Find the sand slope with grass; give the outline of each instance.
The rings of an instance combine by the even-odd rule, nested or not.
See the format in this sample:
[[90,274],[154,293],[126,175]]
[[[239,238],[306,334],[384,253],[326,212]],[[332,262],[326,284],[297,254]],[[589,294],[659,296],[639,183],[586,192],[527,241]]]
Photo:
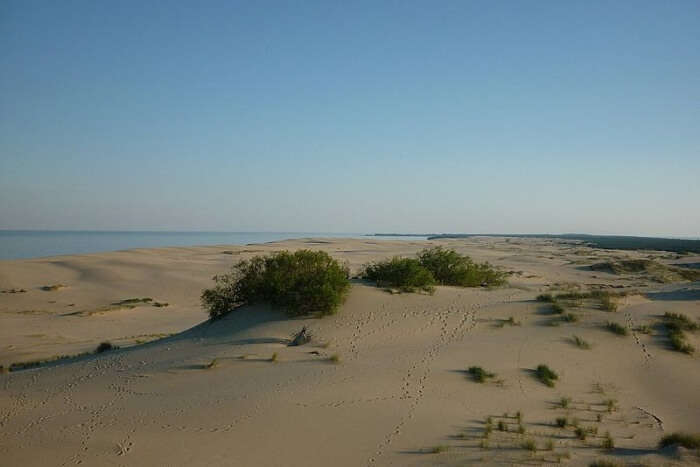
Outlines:
[[[548,464],[586,465],[605,458],[623,465],[696,465],[697,452],[680,448],[656,449],[661,436],[675,431],[700,432],[700,356],[672,350],[663,316],[665,312],[680,313],[700,322],[700,284],[658,274],[658,269],[618,273],[589,266],[607,262],[647,259],[659,265],[696,264],[700,258],[667,253],[602,250],[554,240],[486,238],[432,241],[385,241],[372,239],[304,239],[260,245],[154,249],[0,262],[0,365],[17,369],[0,375],[0,465],[101,465],[380,466]],[[437,287],[436,294],[394,294],[355,280],[347,300],[334,317],[291,319],[265,305],[244,307],[212,323],[198,302],[201,291],[239,259],[282,249],[317,248],[347,262],[354,273],[367,261],[398,255],[412,255],[427,245],[444,245],[508,272],[509,286],[494,288]],[[121,349],[43,363],[37,368],[21,370],[20,363],[91,352],[105,340]],[[286,344],[304,325],[311,331],[313,342],[293,348]],[[552,387],[539,380],[535,369],[543,363],[557,374]],[[700,331],[685,330],[683,340],[700,350]],[[562,313],[537,295],[570,293],[557,301]],[[617,311],[605,311],[599,291],[610,292]],[[467,368],[480,366],[488,375],[479,383]],[[608,322],[619,323],[627,335],[611,333]]]

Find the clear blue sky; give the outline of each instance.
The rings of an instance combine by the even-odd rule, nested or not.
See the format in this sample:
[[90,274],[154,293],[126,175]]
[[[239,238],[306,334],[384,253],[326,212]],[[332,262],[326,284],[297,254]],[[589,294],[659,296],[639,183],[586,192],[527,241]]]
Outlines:
[[700,236],[700,1],[544,1],[372,2],[6,1],[0,2],[0,229],[151,229],[247,231],[424,232],[574,232]]

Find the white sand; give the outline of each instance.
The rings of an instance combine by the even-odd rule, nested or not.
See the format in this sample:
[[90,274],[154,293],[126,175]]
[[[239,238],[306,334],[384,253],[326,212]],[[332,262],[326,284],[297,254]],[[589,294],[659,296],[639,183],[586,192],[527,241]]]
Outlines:
[[[582,266],[614,257],[654,257],[665,263],[674,259],[669,253],[603,251],[542,240],[482,238],[437,242],[329,239],[285,241],[266,245],[154,249],[30,260],[0,261],[0,289],[25,288],[27,293],[0,293],[0,364],[92,351],[104,339],[129,348],[29,370],[0,375],[0,466],[87,465],[385,466],[548,463],[561,456],[561,462],[579,466],[604,457],[646,464],[691,464],[699,459],[693,454],[660,455],[655,446],[662,434],[677,430],[700,432],[700,373],[697,358],[669,350],[664,332],[617,337],[601,326],[610,319],[628,327],[656,323],[665,310],[700,318],[699,284],[654,284],[644,277],[595,273]],[[393,295],[368,285],[354,284],[348,299],[337,315],[321,319],[285,319],[283,314],[263,306],[244,308],[215,323],[208,323],[198,301],[202,289],[211,285],[211,275],[225,272],[234,260],[277,249],[318,248],[346,261],[355,272],[368,260],[400,254],[407,255],[436,242],[517,273],[509,277],[511,286],[493,290],[440,287],[434,296],[415,294]],[[581,320],[552,327],[547,305],[533,301],[538,292],[564,288],[569,284],[609,284],[665,293],[624,297],[616,314],[589,307],[573,309]],[[577,440],[572,430],[552,427],[555,417],[577,418],[583,427],[597,427],[599,434]],[[535,380],[531,371],[544,362],[561,376],[553,389]],[[302,347],[286,347],[288,338],[306,324],[317,341]],[[473,364],[498,374],[490,383],[476,384],[464,372]],[[137,296],[170,305],[158,308],[146,302],[133,308],[110,305]],[[486,417],[495,417],[488,450],[481,447]],[[599,449],[606,430],[613,436],[617,448],[609,453]],[[581,350],[570,342],[574,333],[592,344],[591,350]],[[517,434],[516,411],[522,411],[525,435]],[[540,449],[534,454],[520,447],[531,438]],[[573,399],[567,410],[556,406],[561,396]],[[48,293],[39,287],[62,283],[65,287]],[[510,432],[497,431],[497,421],[507,421]],[[511,315],[520,326],[498,325]],[[443,453],[427,453],[439,444],[449,447]],[[689,341],[700,349],[700,336],[689,334]],[[608,398],[617,401],[611,414],[604,404]],[[167,333],[173,337],[140,345]],[[339,365],[328,361],[333,354],[341,356]],[[554,451],[543,450],[551,440]],[[217,358],[214,368],[203,367]]]

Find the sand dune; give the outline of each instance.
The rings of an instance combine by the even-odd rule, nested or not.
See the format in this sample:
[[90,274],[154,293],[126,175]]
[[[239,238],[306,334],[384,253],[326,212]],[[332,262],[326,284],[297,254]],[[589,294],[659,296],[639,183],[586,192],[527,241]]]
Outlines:
[[[692,465],[699,460],[691,451],[659,452],[655,447],[662,434],[677,430],[700,432],[700,377],[698,358],[670,350],[663,330],[656,325],[666,310],[700,318],[697,283],[658,284],[643,274],[615,274],[591,270],[588,265],[621,258],[650,258],[664,264],[680,261],[669,253],[598,250],[551,240],[474,238],[434,242],[321,239],[293,240],[262,245],[156,249],[0,262],[0,327],[0,364],[92,351],[104,339],[120,345],[122,349],[0,375],[0,465],[81,465],[394,466],[486,464],[549,464],[588,465],[592,460],[606,458],[646,465]],[[199,304],[200,291],[238,259],[279,249],[318,248],[348,262],[354,272],[369,260],[395,255],[410,255],[429,244],[442,244],[509,271],[510,286],[496,289],[439,287],[435,295],[392,294],[357,281],[339,314],[321,319],[287,319],[280,311],[261,306],[243,308],[217,322],[208,322]],[[618,301],[618,312],[604,312],[590,301],[568,310],[578,315],[578,322],[562,322],[549,305],[534,300],[539,293],[579,287],[631,291]],[[534,369],[543,362],[560,374],[555,387],[547,387],[534,376]],[[558,429],[554,422],[559,416],[598,431],[578,440],[573,426]],[[314,334],[312,344],[288,347],[289,338],[304,325]],[[496,374],[485,383],[476,383],[465,371],[474,364]],[[628,336],[617,336],[604,327],[609,320],[628,328]],[[616,446],[611,452],[600,448],[608,431]],[[590,350],[577,347],[574,335],[590,344]],[[688,333],[689,342],[700,348],[699,335]],[[652,327],[652,335],[637,330],[642,324]],[[55,284],[65,286],[48,292],[40,287]],[[536,452],[523,448],[529,440],[535,444]],[[493,432],[484,437],[489,416]],[[680,260],[692,264],[700,258],[686,257]]]

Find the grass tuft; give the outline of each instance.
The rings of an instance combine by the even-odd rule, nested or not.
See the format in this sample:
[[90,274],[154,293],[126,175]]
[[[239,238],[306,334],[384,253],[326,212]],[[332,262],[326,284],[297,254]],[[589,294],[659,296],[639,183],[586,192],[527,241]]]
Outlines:
[[337,364],[339,364],[341,361],[340,355],[336,353],[332,355],[331,355],[328,360],[332,363]]
[[607,329],[615,334],[622,336],[627,336],[628,332],[627,328],[619,324],[614,322],[608,321],[606,325]]
[[613,450],[615,446],[614,441],[614,440],[611,435],[610,432],[606,432],[605,436],[601,444],[601,447],[606,450]]
[[554,382],[559,379],[557,373],[552,370],[546,365],[541,364],[536,368],[535,373],[536,377],[544,384],[552,388],[555,384]]
[[488,378],[492,378],[496,376],[494,373],[489,372],[478,366],[473,366],[468,368],[467,372],[471,375],[474,380],[479,383],[484,383]]
[[521,444],[521,448],[525,449],[531,452],[535,452],[537,451],[537,447],[535,441],[531,439],[526,439],[528,440],[524,440]]
[[576,335],[575,335],[571,337],[573,342],[578,348],[583,349],[590,349],[591,345],[586,341],[582,338]]
[[429,452],[433,454],[436,454],[448,451],[449,450],[449,446],[445,445],[437,445],[430,448]]
[[574,322],[578,322],[579,320],[579,316],[573,313],[567,313],[561,317],[562,321],[571,323]]

